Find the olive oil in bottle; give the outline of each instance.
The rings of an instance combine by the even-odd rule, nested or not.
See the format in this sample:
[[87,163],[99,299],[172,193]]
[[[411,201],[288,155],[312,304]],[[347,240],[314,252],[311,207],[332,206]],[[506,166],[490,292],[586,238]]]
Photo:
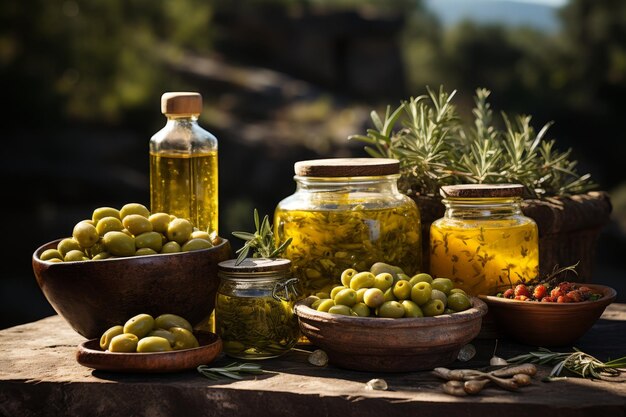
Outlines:
[[214,135],[202,128],[197,121],[202,109],[202,96],[194,92],[172,92],[163,94],[161,101],[162,112],[167,118],[166,125],[150,139],[150,182],[151,212],[165,212],[188,219],[200,230],[206,231],[214,238],[218,236],[218,142]]

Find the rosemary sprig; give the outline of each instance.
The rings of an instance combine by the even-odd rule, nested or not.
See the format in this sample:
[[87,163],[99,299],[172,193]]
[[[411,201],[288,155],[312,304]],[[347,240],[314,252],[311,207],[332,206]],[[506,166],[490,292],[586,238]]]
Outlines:
[[626,356],[610,361],[604,362],[576,348],[571,352],[554,352],[548,349],[540,347],[538,351],[534,351],[508,359],[506,361],[513,364],[520,363],[532,363],[548,365],[554,365],[547,379],[548,381],[557,379],[565,369],[584,378],[594,378],[608,381],[619,382],[626,382],[626,376],[622,376],[626,371]]
[[234,362],[224,367],[210,367],[207,365],[201,365],[197,367],[198,372],[207,378],[214,380],[218,380],[225,377],[242,381],[243,377],[241,374],[260,374],[264,373],[260,365],[249,363],[240,363]]
[[254,221],[256,229],[255,233],[237,231],[231,232],[234,236],[246,241],[243,247],[236,251],[238,255],[235,265],[239,265],[249,254],[251,250],[253,253],[252,258],[273,258],[279,256],[287,247],[291,242],[293,238],[290,238],[277,247],[275,241],[274,236],[268,215],[265,215],[261,223],[257,209],[254,209]]

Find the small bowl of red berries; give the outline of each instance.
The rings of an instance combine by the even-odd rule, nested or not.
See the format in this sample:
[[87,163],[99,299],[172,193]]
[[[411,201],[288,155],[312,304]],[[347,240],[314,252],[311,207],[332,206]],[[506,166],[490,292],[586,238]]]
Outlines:
[[569,346],[580,338],[594,325],[609,304],[616,299],[616,292],[613,288],[598,284],[570,282],[536,281],[538,282],[519,283],[492,296],[483,295],[479,296],[488,306],[488,316],[493,320],[497,333],[523,344],[545,347]]

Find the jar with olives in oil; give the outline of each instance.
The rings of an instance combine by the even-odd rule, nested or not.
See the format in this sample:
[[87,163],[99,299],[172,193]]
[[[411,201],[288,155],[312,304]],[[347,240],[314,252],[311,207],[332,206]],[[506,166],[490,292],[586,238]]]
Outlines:
[[400,267],[406,273],[411,275],[420,272],[422,251],[421,240],[421,221],[419,209],[413,200],[398,191],[397,184],[399,177],[399,161],[395,159],[379,158],[337,158],[296,162],[295,169],[296,191],[278,203],[274,216],[275,237],[279,245],[291,238],[291,243],[287,247],[282,256],[292,261],[294,274],[300,280],[303,296],[328,294],[334,285],[340,284],[340,278],[343,271],[350,268],[360,271],[367,270],[376,262],[383,262]]
[[234,259],[218,263],[218,274],[220,281],[216,297],[215,314],[215,330],[222,340],[224,353],[231,357],[249,360],[278,357],[290,351],[296,344],[300,336],[298,321],[293,309],[298,293],[296,287],[297,279],[291,276],[291,262],[287,259],[247,258],[238,264]]

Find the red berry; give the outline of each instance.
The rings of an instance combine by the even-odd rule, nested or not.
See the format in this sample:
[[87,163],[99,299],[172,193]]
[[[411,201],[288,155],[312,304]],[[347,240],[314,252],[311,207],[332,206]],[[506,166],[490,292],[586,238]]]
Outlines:
[[547,288],[542,284],[538,284],[534,289],[533,293],[533,297],[538,300],[540,300],[544,298],[547,294]]
[[554,298],[549,296],[546,296],[541,299],[541,302],[555,302],[555,299]]
[[566,303],[571,302],[571,299],[565,295],[559,295],[557,299],[557,303]]
[[583,297],[581,293],[577,290],[572,290],[574,291],[570,291],[567,293],[567,297],[569,298],[574,302],[579,302],[583,300]]
[[520,296],[524,296],[529,297],[530,295],[530,293],[528,289],[525,284],[519,284],[515,287],[514,292],[514,293],[516,297]]
[[559,287],[555,287],[557,288],[552,289],[550,293],[550,296],[556,299],[557,298],[560,296],[564,295],[564,294]]
[[509,298],[510,299],[514,297],[514,290],[512,289],[508,289],[503,293],[503,297],[505,298]]
[[524,295],[518,295],[513,298],[516,300],[525,301],[530,300],[530,298]]

